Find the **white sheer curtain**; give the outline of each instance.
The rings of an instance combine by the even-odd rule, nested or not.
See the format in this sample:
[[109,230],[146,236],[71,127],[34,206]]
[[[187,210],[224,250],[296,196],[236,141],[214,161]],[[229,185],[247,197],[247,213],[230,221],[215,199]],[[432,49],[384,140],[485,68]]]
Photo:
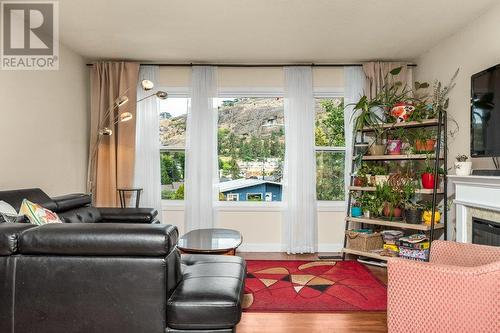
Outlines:
[[[161,185],[160,154],[159,149],[160,145],[159,134],[159,107],[157,97],[152,97],[138,103],[136,115],[136,144],[134,178],[134,187],[144,188],[141,197],[141,206],[146,207],[152,207],[157,209],[161,218]],[[142,89],[141,82],[144,79],[148,79],[154,83],[158,83],[158,78],[159,66],[141,66],[139,72],[139,77],[137,89],[137,98],[138,100],[150,94],[152,92],[146,92]]]
[[315,115],[312,76],[312,67],[301,66],[284,68],[285,84],[285,138],[286,142],[283,185],[283,198],[285,203],[283,215],[284,245],[287,253],[311,253],[317,251],[317,218],[316,189],[316,168],[314,131],[315,127]]
[[217,96],[217,66],[193,66],[192,71],[191,98],[191,105],[188,112],[187,123],[185,179],[185,225],[186,231],[202,228],[212,228],[214,224],[214,218],[213,203],[217,195],[216,183],[218,182],[217,175],[218,168],[217,159],[217,110],[215,100]]
[[348,189],[347,187],[350,183],[350,176],[352,165],[353,141],[353,122],[355,118],[353,115],[353,111],[354,107],[353,103],[357,103],[363,94],[363,90],[366,78],[362,66],[346,66],[344,69],[344,103],[345,107],[344,114],[345,148],[346,146],[345,154],[346,158],[345,159],[345,198],[347,203],[348,193]]

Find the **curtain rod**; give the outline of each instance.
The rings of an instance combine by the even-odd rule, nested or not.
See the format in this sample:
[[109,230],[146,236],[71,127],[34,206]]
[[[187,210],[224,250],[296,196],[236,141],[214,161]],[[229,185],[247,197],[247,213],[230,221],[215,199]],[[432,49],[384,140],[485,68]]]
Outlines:
[[[290,64],[226,64],[222,63],[220,64],[216,63],[208,64],[198,63],[181,63],[177,64],[171,63],[140,63],[140,65],[154,65],[162,67],[180,67],[203,66],[231,67],[273,67],[296,66],[300,66],[323,67],[335,67],[358,66],[362,66],[362,64],[358,63],[351,64],[347,63],[343,64],[338,63],[332,64],[323,63],[319,64],[312,63],[296,64],[298,63]],[[417,64],[410,63],[406,66],[413,67],[417,67]],[[93,66],[92,62],[87,64],[87,66]]]

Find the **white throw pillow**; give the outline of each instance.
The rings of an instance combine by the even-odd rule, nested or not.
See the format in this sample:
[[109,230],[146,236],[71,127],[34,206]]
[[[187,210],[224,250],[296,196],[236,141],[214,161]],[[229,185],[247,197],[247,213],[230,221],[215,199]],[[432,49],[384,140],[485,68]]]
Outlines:
[[15,223],[18,215],[16,211],[11,205],[4,201],[0,201],[0,222],[2,222]]

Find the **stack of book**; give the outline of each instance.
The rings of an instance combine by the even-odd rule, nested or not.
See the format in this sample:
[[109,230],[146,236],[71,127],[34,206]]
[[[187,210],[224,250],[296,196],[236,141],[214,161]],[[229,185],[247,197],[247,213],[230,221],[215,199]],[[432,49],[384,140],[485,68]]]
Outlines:
[[396,242],[399,248],[399,256],[404,258],[416,260],[421,261],[426,261],[429,256],[429,239],[425,236],[427,235],[419,234],[399,238],[397,242]]

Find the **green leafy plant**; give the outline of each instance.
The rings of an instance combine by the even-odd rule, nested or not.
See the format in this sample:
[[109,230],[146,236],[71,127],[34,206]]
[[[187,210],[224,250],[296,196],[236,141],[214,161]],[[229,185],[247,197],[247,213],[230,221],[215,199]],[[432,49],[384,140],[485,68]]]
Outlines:
[[394,190],[387,181],[385,183],[377,185],[376,188],[375,192],[377,197],[383,202],[389,203],[388,204],[392,207],[398,207],[401,205],[402,201],[402,195],[401,191]]
[[[434,158],[429,155],[427,155],[426,159],[425,159],[423,168],[420,170],[419,175],[421,175],[427,173],[434,173]],[[438,175],[445,175],[446,173],[444,168],[440,167],[438,167],[437,171]]]
[[435,129],[418,128],[411,131],[409,135],[411,136],[413,142],[420,140],[421,141],[436,139],[436,137],[437,133]]
[[371,216],[375,217],[381,213],[382,207],[383,202],[378,198],[374,192],[370,192],[366,191],[367,192],[364,192],[359,196],[358,201],[363,211],[369,211]]
[[463,154],[461,155],[456,156],[457,163],[458,162],[467,162],[468,158],[468,156]]
[[362,96],[358,102],[354,106],[353,110],[354,112],[351,117],[355,117],[354,130],[359,131],[366,127],[372,127],[376,131],[381,130],[380,123],[382,123],[383,119],[373,112],[373,108],[379,107],[381,106],[377,100],[369,100],[367,96]]
[[371,171],[373,175],[388,175],[388,171],[387,170],[384,166],[376,165],[372,167]]

